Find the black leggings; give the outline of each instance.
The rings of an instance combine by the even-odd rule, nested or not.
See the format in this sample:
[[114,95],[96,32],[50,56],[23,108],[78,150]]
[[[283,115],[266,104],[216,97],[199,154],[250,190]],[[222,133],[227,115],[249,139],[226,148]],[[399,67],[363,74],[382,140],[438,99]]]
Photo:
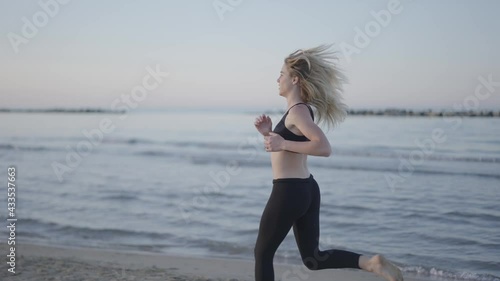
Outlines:
[[286,236],[292,226],[296,240],[304,265],[311,270],[317,270],[329,268],[353,268],[360,269],[358,262],[360,254],[347,251],[334,249],[322,251],[318,249],[319,237],[319,226],[320,192],[319,187],[312,174],[307,178],[287,178],[273,179],[273,186],[272,191],[261,218],[258,235],[254,251],[255,257],[255,281],[270,281],[274,280],[273,258],[279,246]]

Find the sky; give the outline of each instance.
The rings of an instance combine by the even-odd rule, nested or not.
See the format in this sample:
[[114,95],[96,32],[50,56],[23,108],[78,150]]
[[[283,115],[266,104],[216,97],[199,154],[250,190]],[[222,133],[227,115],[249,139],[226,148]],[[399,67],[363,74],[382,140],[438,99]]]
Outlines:
[[339,1],[251,0],[134,1],[60,0],[16,1],[0,0],[0,108],[100,107],[114,109],[120,105],[132,108],[281,108],[287,103],[279,94],[277,80],[284,58],[295,50],[330,43],[339,58],[336,62],[350,80],[344,86],[344,102],[352,109],[381,108],[500,109],[500,0],[439,0],[345,0]]

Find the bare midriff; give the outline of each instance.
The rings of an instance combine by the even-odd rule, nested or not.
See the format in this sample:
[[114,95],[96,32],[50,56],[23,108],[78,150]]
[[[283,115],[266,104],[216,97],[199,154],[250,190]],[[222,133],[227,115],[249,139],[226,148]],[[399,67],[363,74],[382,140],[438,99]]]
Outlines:
[[271,160],[273,175],[273,179],[284,178],[308,178],[310,175],[307,165],[307,154],[301,154],[288,151],[280,151],[278,152],[271,152]]

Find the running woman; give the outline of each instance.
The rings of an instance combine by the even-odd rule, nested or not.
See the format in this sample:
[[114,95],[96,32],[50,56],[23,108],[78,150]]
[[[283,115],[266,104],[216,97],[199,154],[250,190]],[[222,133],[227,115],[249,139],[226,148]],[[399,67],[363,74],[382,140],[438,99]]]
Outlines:
[[[270,153],[273,177],[273,187],[269,198],[261,217],[258,234],[254,250],[255,260],[255,281],[274,281],[273,260],[275,253],[289,231],[293,227],[294,234],[303,263],[309,270],[319,270],[331,268],[349,268],[360,269],[372,272],[390,281],[403,281],[402,273],[398,268],[382,255],[378,254],[371,257],[353,252],[337,249],[319,250],[319,232],[320,190],[318,184],[308,169],[307,155],[327,157],[331,155],[331,146],[325,135],[316,123],[322,122],[334,127],[343,120],[347,114],[347,107],[342,101],[342,83],[348,80],[333,61],[336,57],[334,52],[329,51],[329,45],[321,45],[313,48],[297,50],[285,58],[277,81],[279,85],[279,95],[286,99],[288,109],[273,131],[271,118],[263,114],[257,117],[254,124],[256,128],[264,137],[265,151]],[[316,109],[314,114],[312,106]]]

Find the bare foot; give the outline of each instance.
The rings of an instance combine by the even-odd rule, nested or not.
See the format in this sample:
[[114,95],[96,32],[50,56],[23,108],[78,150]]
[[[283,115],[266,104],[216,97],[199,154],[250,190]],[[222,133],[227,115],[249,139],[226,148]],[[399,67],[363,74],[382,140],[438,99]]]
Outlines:
[[403,277],[401,272],[398,267],[393,264],[382,255],[376,255],[369,259],[367,267],[368,271],[372,272],[390,281],[403,281]]

